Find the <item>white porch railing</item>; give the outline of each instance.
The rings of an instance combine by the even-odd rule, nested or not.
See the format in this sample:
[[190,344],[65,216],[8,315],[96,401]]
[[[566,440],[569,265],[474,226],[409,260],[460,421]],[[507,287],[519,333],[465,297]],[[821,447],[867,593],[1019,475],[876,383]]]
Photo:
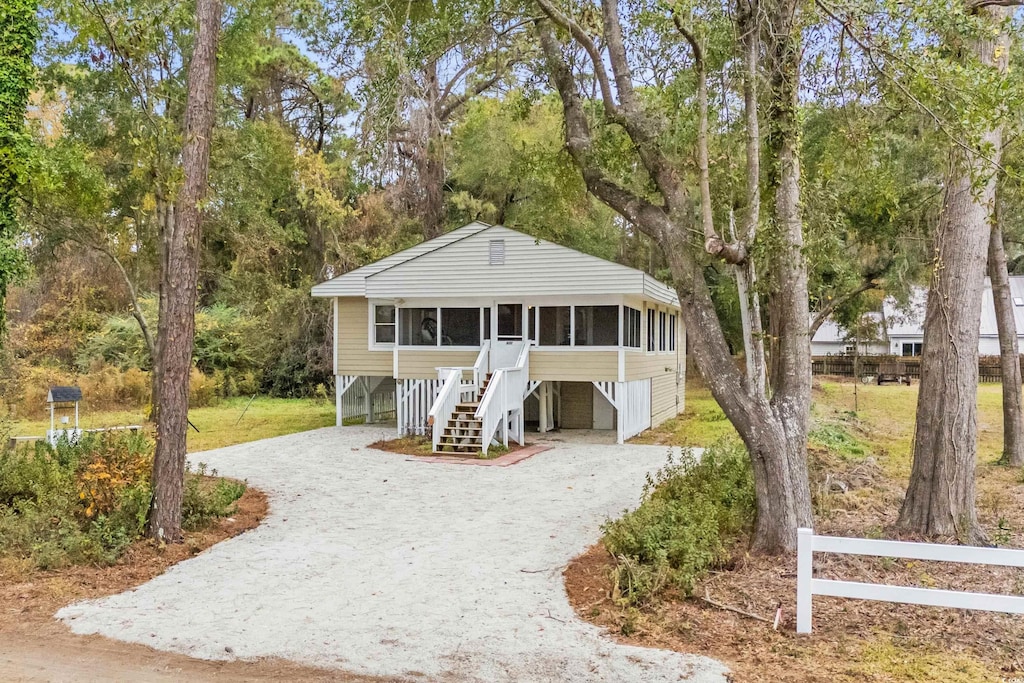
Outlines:
[[401,379],[396,381],[396,400],[398,431],[399,436],[414,435],[425,435],[429,429],[427,422],[427,414],[441,388],[442,381],[433,379]]
[[529,387],[529,342],[524,342],[512,367],[496,369],[475,414],[475,418],[482,420],[482,452],[486,454],[491,442],[495,439],[498,426],[502,427],[501,441],[507,448],[510,430],[514,439],[520,444],[524,444],[523,403]]
[[460,368],[448,368],[444,382],[428,414],[428,422],[432,430],[432,450],[436,452],[447,420],[451,416],[460,400],[463,392],[463,385],[462,376],[464,371]]
[[797,633],[811,633],[813,595],[872,600],[910,604],[1024,614],[1024,597],[969,592],[894,586],[813,578],[813,552],[823,552],[1000,566],[1024,568],[1024,550],[834,537],[814,535],[813,530],[800,527],[798,534],[797,605]]

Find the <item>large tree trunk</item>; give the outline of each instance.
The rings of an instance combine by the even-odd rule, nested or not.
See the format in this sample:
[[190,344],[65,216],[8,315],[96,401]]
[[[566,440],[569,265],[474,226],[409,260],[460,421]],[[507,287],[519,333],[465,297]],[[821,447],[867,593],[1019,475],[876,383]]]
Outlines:
[[442,122],[442,107],[440,85],[436,62],[431,62],[425,70],[427,104],[424,113],[426,117],[423,147],[416,156],[417,178],[422,195],[419,209],[424,240],[429,240],[442,234],[445,222],[445,208],[444,193],[445,179],[444,132]]
[[800,204],[800,124],[798,118],[801,48],[799,17],[799,0],[778,0],[766,4],[766,43],[768,58],[769,109],[767,119],[769,123],[767,146],[772,158],[768,185],[774,192],[774,235],[777,245],[771,252],[770,268],[773,276],[768,282],[769,329],[773,340],[771,359],[771,405],[783,428],[786,444],[788,475],[791,482],[804,482],[804,486],[792,488],[793,504],[807,525],[811,526],[811,502],[808,481],[806,449],[811,398],[811,360],[809,326],[809,303],[807,273],[803,250],[802,219]]
[[178,196],[175,220],[171,221],[165,239],[166,260],[161,273],[161,293],[157,351],[155,366],[160,383],[156,449],[153,472],[153,494],[148,529],[150,536],[167,541],[180,540],[190,371],[193,348],[198,275],[200,237],[203,214],[202,204],[207,194],[211,134],[213,130],[216,87],[216,68],[221,9],[220,0],[198,0],[196,43],[189,67],[182,160],[184,183]]
[[[991,233],[990,221],[994,207],[996,171],[989,159],[957,149],[952,153],[942,211],[934,242],[936,256],[927,303],[911,477],[898,522],[900,527],[926,535],[955,536],[971,544],[986,540],[977,522],[975,503],[975,469],[976,465],[978,354],[981,296]],[[977,40],[974,46],[981,63],[1006,68],[1008,40],[1004,33],[994,39]],[[982,145],[998,164],[1002,132],[997,128],[984,133]],[[1005,14],[1004,8],[986,8],[979,11],[997,23]]]
[[[684,188],[680,185],[678,172],[659,146],[656,124],[646,115],[632,89],[632,82],[615,0],[603,0],[605,36],[620,103],[614,102],[601,55],[585,31],[546,0],[537,0],[546,14],[566,29],[590,55],[598,75],[606,110],[627,132],[637,147],[637,154],[666,203],[659,206],[609,179],[592,152],[590,127],[576,83],[553,30],[542,21],[538,29],[547,64],[563,105],[566,145],[591,192],[658,243],[668,261],[679,298],[695,364],[750,453],[757,496],[757,512],[753,548],[757,552],[782,553],[795,549],[797,527],[812,524],[812,510],[806,468],[806,438],[810,396],[810,380],[806,275],[800,249],[802,242],[799,206],[798,131],[794,126],[778,137],[780,155],[789,155],[776,192],[776,241],[785,249],[772,264],[777,272],[772,287],[777,300],[771,314],[794,318],[777,324],[786,341],[781,345],[772,398],[756,392],[733,361],[688,232],[692,224]],[[792,23],[795,6],[773,6],[766,24],[778,31],[792,30],[793,36],[775,39],[798,55],[799,36]],[[745,245],[727,244],[717,237],[704,212],[706,250],[732,263],[745,263]],[[794,116],[797,69],[779,78]],[[783,299],[792,295],[798,302],[786,304]],[[780,15],[789,10],[788,23]]]
[[1002,388],[1003,428],[1003,451],[1000,462],[1015,466],[1024,466],[1024,413],[1022,409],[1022,382],[1014,307],[1010,288],[1006,256],[1001,225],[998,220],[993,220],[988,253],[988,268],[991,281],[1000,348]]

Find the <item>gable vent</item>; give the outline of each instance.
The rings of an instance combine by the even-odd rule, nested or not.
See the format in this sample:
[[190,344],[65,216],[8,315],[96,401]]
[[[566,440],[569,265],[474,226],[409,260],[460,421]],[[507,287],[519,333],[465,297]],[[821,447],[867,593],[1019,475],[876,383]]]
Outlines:
[[505,243],[504,239],[493,239],[489,241],[489,265],[504,265],[505,261]]

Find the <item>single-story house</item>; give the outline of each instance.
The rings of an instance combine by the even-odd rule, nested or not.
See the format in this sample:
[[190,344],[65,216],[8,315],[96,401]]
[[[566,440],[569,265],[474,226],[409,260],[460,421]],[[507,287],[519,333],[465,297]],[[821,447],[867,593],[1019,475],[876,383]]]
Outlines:
[[[857,341],[861,355],[886,354],[909,357],[921,355],[923,347],[924,323],[927,304],[927,289],[923,287],[912,287],[908,303],[900,306],[893,297],[885,297],[881,310],[864,314],[879,322],[877,338]],[[812,356],[836,355],[851,355],[853,351],[853,336],[833,321],[829,319],[823,323],[811,341]],[[999,355],[1000,351],[992,290],[990,280],[986,277],[981,294],[982,309],[980,323],[979,354],[985,356]],[[1010,276],[1009,280],[1014,311],[1019,346],[1024,350],[1024,276]]]
[[312,295],[333,300],[337,423],[358,416],[370,422],[395,416],[398,434],[432,434],[435,450],[463,451],[486,450],[492,442],[523,441],[527,425],[543,432],[554,428],[615,430],[619,443],[682,412],[684,403],[685,333],[676,292],[649,274],[503,227],[476,222],[312,287]]

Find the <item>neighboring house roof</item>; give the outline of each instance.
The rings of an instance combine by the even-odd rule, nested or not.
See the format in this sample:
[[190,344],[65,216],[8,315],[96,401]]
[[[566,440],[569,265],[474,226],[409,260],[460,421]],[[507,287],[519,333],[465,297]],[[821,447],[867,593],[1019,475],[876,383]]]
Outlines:
[[625,294],[644,295],[657,301],[678,306],[675,290],[642,271],[593,256],[504,227],[474,223],[314,287],[312,296],[363,296],[382,299],[413,298],[516,296],[528,295],[539,296]]
[[82,397],[82,392],[80,388],[75,386],[54,386],[49,388],[47,402],[61,403],[68,402],[74,402],[81,401]]
[[[884,316],[886,333],[889,338],[922,338],[927,302],[927,289],[923,287],[912,287],[908,303],[900,306],[893,297],[886,297],[883,302],[883,311],[872,314]],[[980,332],[981,337],[998,337],[993,298],[990,280],[986,277],[981,295],[982,301]],[[1010,276],[1009,280],[1018,336],[1024,337],[1024,276]],[[825,343],[844,340],[847,332],[830,319],[821,324],[812,341]]]

